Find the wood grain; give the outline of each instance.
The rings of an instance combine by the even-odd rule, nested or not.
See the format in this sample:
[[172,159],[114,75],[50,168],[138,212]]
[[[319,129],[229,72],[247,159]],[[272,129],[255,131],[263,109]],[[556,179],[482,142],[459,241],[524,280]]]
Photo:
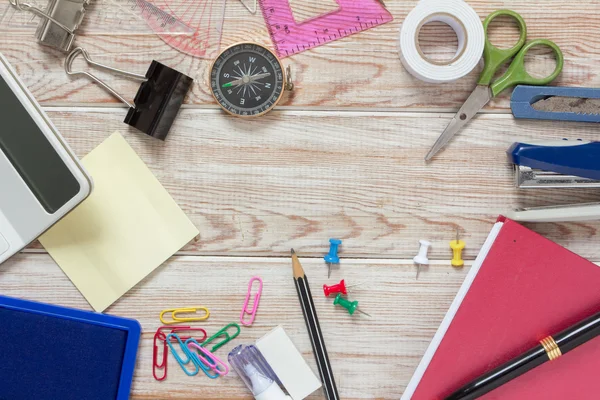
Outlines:
[[[470,124],[432,164],[425,164],[423,157],[451,116],[442,114],[354,113],[279,111],[254,121],[242,121],[215,110],[182,110],[166,143],[155,140],[123,125],[124,109],[79,110],[75,111],[51,111],[49,115],[81,158],[116,130],[120,131],[201,232],[199,240],[184,248],[185,254],[274,256],[287,254],[291,242],[306,255],[322,257],[328,249],[328,237],[338,237],[344,240],[342,250],[345,257],[411,259],[417,252],[419,238],[432,241],[431,259],[448,260],[452,256],[447,242],[454,239],[457,226],[467,244],[465,258],[474,259],[498,215],[512,208],[597,201],[598,195],[595,190],[518,190],[513,187],[512,168],[506,160],[505,150],[516,140],[553,139],[565,136],[590,140],[597,139],[596,125],[584,124],[518,121],[507,115],[481,115]],[[591,221],[587,223],[546,224],[532,225],[534,229],[585,257],[600,259],[598,242],[600,222]]]
[[[479,70],[454,83],[442,85],[425,84],[412,77],[404,70],[399,59],[397,42],[401,23],[418,1],[386,0],[395,21],[286,59],[284,63],[292,66],[296,89],[282,104],[299,109],[310,109],[316,107],[335,108],[446,111],[459,108],[474,87]],[[482,18],[498,8],[510,8],[522,14],[528,24],[530,38],[547,38],[555,41],[565,52],[565,70],[556,84],[569,86],[600,87],[600,75],[597,66],[600,61],[600,0],[582,2],[551,0],[542,2],[509,0],[503,1],[469,1]],[[17,30],[0,25],[0,50],[17,69],[38,100],[48,105],[113,103],[117,101],[87,80],[68,78],[62,68],[63,54],[36,44],[33,28]],[[86,48],[99,61],[139,73],[145,72],[152,57],[197,79],[194,87],[186,102],[190,104],[215,106],[206,82],[207,71],[210,61],[192,58],[172,49],[156,36],[120,34],[118,29],[106,26],[106,34],[85,35],[85,24],[76,43]],[[252,16],[237,0],[228,0],[221,47],[249,39],[270,46],[271,42],[261,13]],[[128,98],[133,98],[139,84],[102,73],[105,80]],[[494,29],[494,43],[507,45],[514,36],[512,29]],[[487,107],[492,110],[506,111],[509,107],[509,96],[505,95]],[[446,30],[440,27],[439,34],[430,31],[426,40],[446,41]],[[537,63],[548,64],[548,56],[538,57]],[[9,7],[5,1],[0,7]]]
[[[326,281],[326,266],[322,260],[300,258],[309,279],[316,306],[341,398],[346,399],[399,399],[468,270],[459,270],[445,266],[432,266],[421,271],[419,281],[415,280],[415,268],[411,263],[370,260],[344,260],[341,269],[333,269],[330,283],[345,277],[348,283],[363,283],[352,291],[352,299],[359,300],[361,308],[373,315],[372,319],[358,316],[350,317],[344,309],[332,306],[332,299],[325,298],[320,288]],[[228,351],[238,344],[251,344],[278,325],[282,325],[313,370],[317,371],[308,336],[292,278],[290,258],[180,257],[174,257],[138,285],[106,312],[110,314],[135,318],[143,325],[143,339],[139,351],[132,399],[200,399],[205,400],[228,399],[251,399],[241,380],[233,372],[221,379],[212,380],[203,376],[187,377],[170,355],[167,381],[157,382],[152,377],[152,340],[154,332],[160,325],[158,314],[162,309],[202,304],[211,310],[211,318],[201,325],[210,334],[231,322],[238,321],[249,279],[256,274],[264,279],[264,290],[255,324],[249,328],[244,327],[238,339],[215,353],[225,359]],[[26,254],[15,257],[0,267],[0,286],[4,295],[89,310],[89,306],[67,278],[47,255]],[[318,392],[308,399],[323,399],[322,395]]]
[[[231,118],[218,110],[206,86],[209,60],[187,57],[151,34],[132,35],[112,25],[84,23],[76,40],[98,61],[143,74],[153,58],[192,76],[196,81],[166,142],[155,140],[124,125],[125,108],[96,85],[84,79],[69,79],[62,69],[64,55],[34,42],[35,24],[12,26],[7,22],[8,1],[0,4],[0,50],[10,61],[80,158],[118,129],[202,233],[199,237],[109,309],[108,313],[139,319],[145,329],[131,398],[139,400],[174,399],[250,399],[249,394],[234,374],[216,381],[186,377],[172,360],[168,380],[160,384],[151,378],[152,339],[160,309],[199,303],[211,308],[209,333],[239,318],[247,281],[257,273],[265,279],[265,291],[256,324],[232,344],[251,343],[281,323],[314,370],[315,363],[292,281],[288,253],[292,245],[300,254],[315,294],[324,282],[326,267],[320,258],[326,253],[330,236],[343,239],[341,269],[334,269],[332,280],[344,278],[350,283],[364,283],[351,294],[374,319],[351,318],[322,296],[315,299],[340,391],[343,399],[399,399],[468,269],[451,269],[449,243],[458,227],[466,243],[465,259],[474,260],[497,215],[512,208],[598,201],[598,190],[516,191],[505,152],[513,141],[563,138],[598,140],[596,125],[516,120],[509,114],[509,94],[494,100],[431,165],[424,164],[423,156],[474,87],[479,70],[454,83],[441,85],[424,84],[408,74],[399,61],[397,44],[400,26],[417,1],[385,0],[395,21],[283,60],[292,67],[297,90],[285,96],[279,109],[253,122]],[[482,18],[500,7],[519,11],[528,23],[530,39],[545,38],[555,41],[565,53],[565,69],[557,85],[600,87],[600,0],[581,2],[570,0],[523,1],[513,0],[471,0],[471,4]],[[0,267],[0,290],[6,295],[90,310],[89,306],[38,243]],[[585,257],[599,261],[599,221],[533,225],[528,226]],[[227,2],[221,48],[244,39],[272,46],[261,14],[251,15],[238,0]],[[442,25],[428,27],[422,39],[434,56],[451,53],[457,41]],[[432,240],[431,260],[437,260],[415,280],[416,269],[410,261],[417,252],[419,239]],[[139,84],[101,72],[97,74],[127,98],[133,98]],[[507,46],[515,39],[514,27],[492,26],[493,43]],[[529,68],[538,73],[554,65],[546,53],[537,51],[528,61]],[[188,0],[172,0],[173,7],[182,7]],[[75,67],[88,68],[79,60]]]

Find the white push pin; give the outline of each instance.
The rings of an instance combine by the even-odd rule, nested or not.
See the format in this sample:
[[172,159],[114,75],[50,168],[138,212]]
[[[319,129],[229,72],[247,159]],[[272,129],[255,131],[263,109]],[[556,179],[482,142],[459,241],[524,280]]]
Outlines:
[[418,280],[419,275],[420,271],[420,267],[423,265],[429,265],[429,260],[427,256],[430,246],[431,248],[431,244],[429,241],[425,240],[421,240],[419,241],[420,245],[420,248],[418,253],[413,259],[413,260],[417,265],[417,274],[416,279]]

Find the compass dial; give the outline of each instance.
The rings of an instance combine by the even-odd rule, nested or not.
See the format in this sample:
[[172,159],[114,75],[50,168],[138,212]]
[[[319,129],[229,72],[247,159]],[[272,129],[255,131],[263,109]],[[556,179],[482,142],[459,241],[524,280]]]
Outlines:
[[253,43],[240,43],[229,48],[222,52],[215,61],[211,69],[211,89],[214,97],[224,110],[232,114],[244,117],[249,117],[261,115],[271,110],[277,103],[283,94],[285,78],[281,62],[271,51],[264,47]]

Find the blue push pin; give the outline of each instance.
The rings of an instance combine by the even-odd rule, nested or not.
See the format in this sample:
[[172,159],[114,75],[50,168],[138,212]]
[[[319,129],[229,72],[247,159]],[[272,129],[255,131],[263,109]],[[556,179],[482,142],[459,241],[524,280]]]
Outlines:
[[324,256],[324,260],[328,263],[328,278],[330,278],[331,272],[331,264],[339,264],[340,260],[338,254],[338,247],[342,244],[342,240],[336,239],[329,239],[330,245],[330,249],[328,254]]

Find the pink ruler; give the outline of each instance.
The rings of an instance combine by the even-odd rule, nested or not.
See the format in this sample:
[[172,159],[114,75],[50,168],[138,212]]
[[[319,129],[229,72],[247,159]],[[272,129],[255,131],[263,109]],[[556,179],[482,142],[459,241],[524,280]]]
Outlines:
[[335,0],[339,5],[339,9],[299,24],[295,20],[288,0],[258,0],[277,54],[281,58],[293,55],[301,52],[392,21],[393,17],[378,0]]

